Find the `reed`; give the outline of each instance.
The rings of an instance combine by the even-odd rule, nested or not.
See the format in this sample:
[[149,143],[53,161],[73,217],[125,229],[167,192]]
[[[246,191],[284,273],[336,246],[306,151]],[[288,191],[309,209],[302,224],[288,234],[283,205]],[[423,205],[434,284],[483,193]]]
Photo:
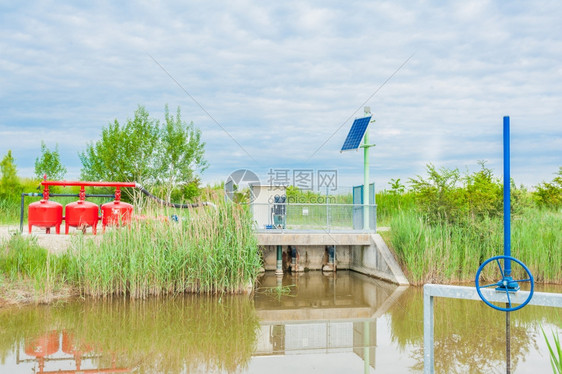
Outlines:
[[66,254],[68,265],[67,280],[79,288],[81,294],[102,297],[112,295],[127,295],[133,298],[190,292],[201,293],[243,293],[256,278],[261,261],[256,238],[252,229],[251,216],[244,206],[218,202],[217,208],[192,209],[184,213],[177,223],[164,219],[154,219],[134,221],[127,228],[110,230],[103,237],[99,243],[79,237],[75,247]]
[[[192,209],[181,212],[178,222],[148,214],[148,218],[134,221],[128,226],[110,229],[96,240],[78,234],[70,250],[61,255],[52,255],[38,245],[33,237],[13,236],[3,244],[4,250],[0,252],[0,281],[29,294],[36,301],[46,301],[45,297],[66,287],[81,295],[99,297],[125,295],[131,298],[189,293],[242,293],[250,290],[261,266],[261,257],[252,227],[252,219],[247,207],[223,202],[217,204],[217,210],[211,207]],[[0,298],[7,299],[14,298],[3,288]]]
[[4,298],[12,293],[20,293],[17,296],[23,299],[33,299],[37,301],[48,301],[53,295],[53,293],[59,292],[64,286],[63,265],[57,256],[50,255],[47,250],[39,246],[34,238],[24,238],[20,235],[16,235],[6,241],[0,254],[0,273],[5,284],[0,293],[0,297]]
[[[421,214],[412,210],[398,212],[391,220],[391,244],[404,268],[411,283],[418,285],[429,282],[437,283],[450,282],[473,282],[476,271],[481,263],[491,257],[503,254],[503,222],[501,218],[491,218],[487,217],[477,220],[468,219],[459,223],[428,223]],[[559,234],[559,229],[562,225],[562,214],[555,211],[543,211],[535,208],[526,210],[512,222],[512,255],[522,261],[528,266],[537,282],[550,283],[562,283],[562,254],[559,250],[562,246],[562,238]]]
[[562,374],[562,348],[559,337],[553,330],[552,333],[553,339],[552,346],[547,335],[541,327],[543,335],[548,347],[550,356],[550,361],[552,368],[554,374]]

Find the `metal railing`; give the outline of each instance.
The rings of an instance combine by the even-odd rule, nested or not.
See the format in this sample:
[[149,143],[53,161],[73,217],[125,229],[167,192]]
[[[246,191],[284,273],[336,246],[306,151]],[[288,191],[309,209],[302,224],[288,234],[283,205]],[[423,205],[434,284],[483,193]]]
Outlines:
[[[376,231],[376,204],[369,205],[347,204],[334,204],[288,203],[251,203],[251,210],[257,230],[298,230],[307,231],[311,230],[324,231]],[[364,214],[369,214],[369,227],[364,229]]]

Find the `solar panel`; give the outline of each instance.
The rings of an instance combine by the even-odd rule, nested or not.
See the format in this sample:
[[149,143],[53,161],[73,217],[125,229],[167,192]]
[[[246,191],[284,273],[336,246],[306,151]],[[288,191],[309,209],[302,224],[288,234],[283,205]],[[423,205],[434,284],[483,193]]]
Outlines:
[[340,151],[344,151],[358,149],[364,136],[366,130],[372,116],[360,118],[355,119],[344,143]]

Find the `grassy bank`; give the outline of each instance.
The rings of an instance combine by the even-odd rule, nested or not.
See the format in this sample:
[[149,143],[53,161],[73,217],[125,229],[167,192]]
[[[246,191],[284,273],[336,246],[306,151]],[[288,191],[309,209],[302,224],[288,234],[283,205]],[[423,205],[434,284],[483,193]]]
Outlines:
[[[125,228],[109,230],[97,241],[77,236],[70,250],[61,256],[49,255],[46,250],[37,246],[33,239],[16,236],[7,241],[0,257],[0,281],[16,289],[21,285],[27,285],[26,292],[35,294],[35,299],[40,300],[64,289],[87,296],[102,297],[114,295],[125,295],[132,298],[142,298],[153,295],[177,294],[186,292],[201,293],[236,293],[245,291],[254,280],[261,265],[261,258],[251,224],[251,217],[245,207],[218,201],[216,210],[211,207],[186,210],[177,222],[154,219],[135,221]],[[11,296],[4,292],[4,298]]]
[[[406,192],[397,190],[389,192],[398,203],[387,204],[391,228],[390,241],[412,284],[463,282],[472,282],[480,264],[491,257],[503,254],[503,185],[481,161],[480,170],[462,175],[458,169],[436,168],[430,163],[427,167],[427,176],[418,176],[410,180],[411,189]],[[527,265],[538,283],[562,283],[562,236],[560,232],[562,225],[562,207],[559,203],[562,196],[562,180],[556,185],[552,184],[547,190],[542,184],[537,186],[535,192],[530,192],[523,187],[511,186],[511,254]],[[515,266],[515,277],[523,276],[521,267]],[[379,199],[379,209],[384,201]],[[562,170],[558,173],[562,178]]]
[[[473,282],[476,271],[482,262],[491,257],[503,254],[503,221],[500,217],[477,220],[467,220],[461,223],[428,223],[423,216],[413,210],[398,212],[391,221],[391,244],[406,271],[409,280],[412,284],[455,282]],[[535,209],[526,210],[512,222],[512,256],[516,257],[528,266],[537,282],[552,283],[562,283],[562,236],[559,231],[562,226],[562,214],[554,211]],[[514,266],[514,270],[521,269]]]

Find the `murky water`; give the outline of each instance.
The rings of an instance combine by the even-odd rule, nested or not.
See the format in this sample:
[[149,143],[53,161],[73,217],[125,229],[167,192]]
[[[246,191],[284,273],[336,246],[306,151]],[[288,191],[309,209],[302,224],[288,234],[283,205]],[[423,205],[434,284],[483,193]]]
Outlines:
[[[97,372],[174,373],[197,372],[288,373],[407,373],[423,371],[423,292],[421,288],[401,288],[354,273],[340,272],[334,275],[311,272],[296,276],[286,275],[281,279],[266,274],[260,281],[260,287],[253,297],[243,296],[201,297],[193,296],[137,301],[122,300],[102,301],[80,300],[48,306],[30,306],[0,310],[0,373],[80,373]],[[436,373],[505,373],[505,315],[475,301],[436,299],[435,304],[435,345]],[[551,371],[547,347],[540,329],[562,333],[562,309],[529,306],[511,314],[511,333],[512,373],[547,373]],[[562,286],[553,286],[540,289],[547,292],[562,292]]]

